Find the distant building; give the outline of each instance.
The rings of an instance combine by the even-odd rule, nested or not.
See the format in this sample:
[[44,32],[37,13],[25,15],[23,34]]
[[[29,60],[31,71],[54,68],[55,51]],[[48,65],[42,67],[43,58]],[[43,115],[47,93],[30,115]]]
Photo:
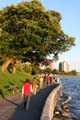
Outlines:
[[59,65],[59,71],[69,72],[70,71],[70,67],[68,63],[64,61],[62,62],[60,62]]
[[44,69],[49,68],[52,70],[56,69],[55,68],[55,62],[52,60],[48,59],[44,59],[43,63],[39,65],[40,69]]
[[52,70],[56,69],[55,68],[55,62],[52,60],[49,65],[49,68]]

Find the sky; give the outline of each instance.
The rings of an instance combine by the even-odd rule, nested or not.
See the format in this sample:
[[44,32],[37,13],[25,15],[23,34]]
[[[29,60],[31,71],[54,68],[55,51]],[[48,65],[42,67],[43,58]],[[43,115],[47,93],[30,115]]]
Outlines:
[[[60,12],[61,16],[62,16],[61,25],[63,31],[70,36],[74,37],[76,38],[75,42],[76,46],[72,47],[70,50],[70,51],[64,53],[60,55],[59,54],[59,59],[56,64],[56,65],[58,69],[58,63],[63,61],[67,61],[68,62],[70,66],[70,70],[74,70],[74,69],[80,72],[80,46],[79,42],[80,34],[80,14],[79,16],[80,8],[80,0],[39,0],[46,9],[47,10],[55,10],[59,12]],[[14,5],[20,2],[27,1],[31,1],[29,0],[0,0],[0,9],[4,9],[3,8],[12,4]]]

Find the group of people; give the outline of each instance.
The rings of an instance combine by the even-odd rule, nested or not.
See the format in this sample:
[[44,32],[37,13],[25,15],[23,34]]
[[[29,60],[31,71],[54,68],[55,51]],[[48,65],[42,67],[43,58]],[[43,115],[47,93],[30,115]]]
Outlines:
[[30,99],[31,95],[36,95],[36,94],[39,88],[40,89],[41,89],[45,86],[50,86],[48,85],[52,84],[53,80],[52,82],[52,78],[49,74],[45,76],[40,75],[38,78],[38,80],[35,76],[32,81],[31,83],[29,79],[26,79],[26,80],[23,85],[22,90],[22,94],[24,101],[24,110],[26,110],[26,112],[29,108]]

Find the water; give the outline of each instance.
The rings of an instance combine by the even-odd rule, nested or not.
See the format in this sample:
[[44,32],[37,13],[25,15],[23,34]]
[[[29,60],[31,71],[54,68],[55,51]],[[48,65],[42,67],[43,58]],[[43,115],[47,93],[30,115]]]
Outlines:
[[60,78],[62,79],[63,89],[63,95],[66,96],[71,96],[72,98],[70,102],[69,103],[71,114],[72,116],[70,117],[77,119],[79,119],[80,120],[80,77],[73,77],[68,76]]

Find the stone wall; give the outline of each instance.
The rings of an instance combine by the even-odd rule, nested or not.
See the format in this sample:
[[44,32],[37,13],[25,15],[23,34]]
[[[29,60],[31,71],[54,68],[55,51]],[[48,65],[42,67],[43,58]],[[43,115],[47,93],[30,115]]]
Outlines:
[[54,89],[53,89],[47,98],[43,107],[42,113],[40,119],[41,120],[52,120],[52,119],[54,115],[54,110],[59,97],[60,97],[60,96],[62,92],[62,84],[60,84]]

